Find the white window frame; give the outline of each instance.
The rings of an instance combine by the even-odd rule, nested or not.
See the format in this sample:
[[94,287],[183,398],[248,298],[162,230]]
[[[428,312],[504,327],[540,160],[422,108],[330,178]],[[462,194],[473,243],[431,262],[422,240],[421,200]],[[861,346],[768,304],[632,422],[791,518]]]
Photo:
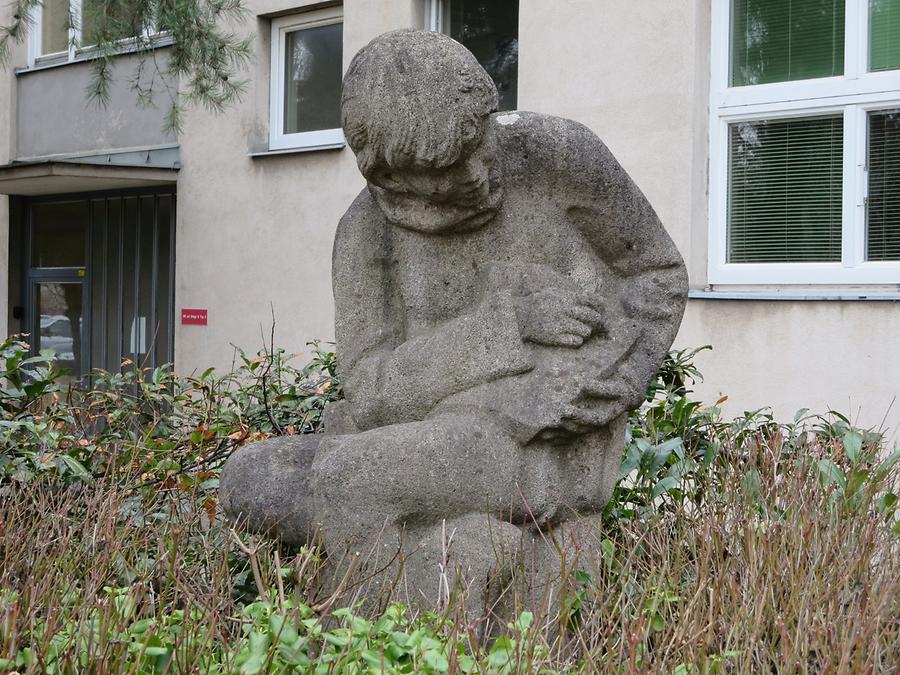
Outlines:
[[286,35],[291,32],[332,24],[343,23],[343,14],[342,7],[338,6],[273,19],[271,23],[271,43],[269,145],[269,150],[312,150],[340,148],[346,144],[342,128],[338,128],[286,134],[281,131],[284,127],[284,54],[286,43]]
[[[77,25],[68,27],[67,49],[64,51],[42,54],[43,10],[43,4],[38,4],[34,9],[34,23],[29,32],[27,43],[27,64],[29,68],[42,65],[75,62],[90,56],[92,47],[88,45],[82,45],[83,36],[82,31],[82,0],[69,0],[69,11],[72,16],[78,17]],[[151,25],[143,27],[141,39],[146,40],[164,37],[167,33],[159,31],[157,25]],[[116,43],[122,46],[122,52],[126,52],[137,45],[138,40],[134,37],[126,37]]]
[[[865,261],[868,111],[900,109],[900,70],[869,72],[869,0],[846,0],[844,76],[734,87],[730,86],[731,0],[713,0],[712,15],[709,139],[710,150],[709,187],[708,284],[793,285],[896,284],[900,283],[900,262]],[[842,261],[830,263],[727,263],[729,125],[736,122],[807,117],[837,113],[843,115]]]

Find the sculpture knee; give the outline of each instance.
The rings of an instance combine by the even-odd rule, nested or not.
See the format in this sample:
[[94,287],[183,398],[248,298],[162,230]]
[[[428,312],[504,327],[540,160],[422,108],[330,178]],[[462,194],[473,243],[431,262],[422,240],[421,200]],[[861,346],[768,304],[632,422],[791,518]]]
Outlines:
[[385,522],[398,528],[419,526],[472,512],[503,513],[516,496],[517,476],[521,462],[521,449],[496,426],[488,421],[459,416],[446,416],[425,421],[379,428],[359,434],[323,438],[312,469],[312,483],[317,517],[324,522],[336,518],[344,519],[356,530],[383,526]]
[[239,448],[226,462],[220,478],[220,497],[223,508],[229,517],[251,531],[278,537],[287,544],[305,544],[315,533],[309,480],[310,470],[322,436],[310,435],[277,437]]

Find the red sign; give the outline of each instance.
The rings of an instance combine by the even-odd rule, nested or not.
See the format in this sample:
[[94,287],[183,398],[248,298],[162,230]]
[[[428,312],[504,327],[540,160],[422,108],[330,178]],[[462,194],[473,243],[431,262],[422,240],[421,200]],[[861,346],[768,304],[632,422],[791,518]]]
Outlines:
[[208,309],[188,309],[182,308],[181,313],[181,324],[198,325],[207,325],[208,319]]

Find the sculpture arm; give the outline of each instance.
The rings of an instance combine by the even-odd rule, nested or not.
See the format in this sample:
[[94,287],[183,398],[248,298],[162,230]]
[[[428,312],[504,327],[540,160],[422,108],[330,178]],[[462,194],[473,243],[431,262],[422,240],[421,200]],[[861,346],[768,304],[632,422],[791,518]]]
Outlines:
[[572,178],[580,185],[579,200],[568,207],[568,216],[579,228],[608,269],[621,285],[616,297],[608,298],[609,333],[630,346],[619,359],[597,375],[596,382],[606,385],[594,389],[600,399],[609,396],[610,413],[623,412],[640,404],[659,364],[674,340],[685,308],[688,285],[687,273],[681,256],[647,199],[599,138],[584,126],[567,121],[567,152],[563,154],[571,164]]
[[429,333],[406,339],[401,299],[396,296],[390,272],[391,258],[386,223],[365,192],[350,208],[339,226],[335,241],[333,268],[338,351],[344,388],[358,426],[363,429],[423,419],[439,401],[453,394],[495,379],[524,372],[532,367],[529,355],[521,339],[513,299],[509,291],[500,290],[486,294],[472,312],[447,321]]

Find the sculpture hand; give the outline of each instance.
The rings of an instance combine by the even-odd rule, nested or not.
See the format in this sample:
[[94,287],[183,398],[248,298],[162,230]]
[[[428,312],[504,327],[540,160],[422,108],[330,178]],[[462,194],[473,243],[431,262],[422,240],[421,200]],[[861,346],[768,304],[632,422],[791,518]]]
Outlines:
[[623,412],[628,409],[629,405],[626,401],[633,396],[632,388],[619,378],[609,380],[590,382],[582,386],[582,394],[576,402],[565,409],[561,420],[563,428],[575,433],[603,427]]
[[602,303],[585,295],[558,288],[547,288],[519,298],[516,309],[521,335],[523,340],[548,346],[557,346],[577,348],[594,332],[603,327]]

